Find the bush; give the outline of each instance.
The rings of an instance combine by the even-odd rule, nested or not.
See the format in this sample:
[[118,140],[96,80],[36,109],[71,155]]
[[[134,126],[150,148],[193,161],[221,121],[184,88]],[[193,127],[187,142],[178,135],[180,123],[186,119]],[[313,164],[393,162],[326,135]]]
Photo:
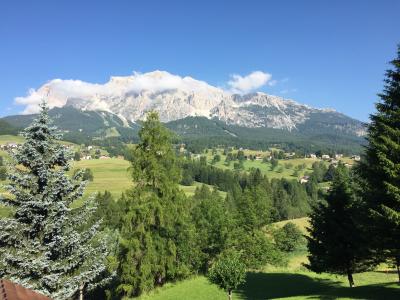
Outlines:
[[190,186],[192,185],[194,181],[192,176],[189,171],[185,169],[183,172],[182,181],[181,179],[181,184],[185,186]]
[[290,252],[294,251],[301,243],[303,241],[303,237],[302,233],[298,227],[293,223],[289,222],[286,224],[281,228],[275,231],[273,235],[274,235],[275,244],[281,251]]
[[74,160],[76,161],[80,161],[81,160],[81,156],[80,152],[75,152],[74,155]]
[[[94,180],[94,176],[92,170],[88,168],[87,168],[83,170],[82,179],[85,181],[92,181]],[[74,176],[79,172],[82,170],[78,169],[74,171]]]
[[7,170],[5,166],[1,166],[0,169],[0,180],[3,181],[7,179]]
[[234,251],[230,251],[221,255],[210,269],[208,276],[209,281],[217,285],[228,293],[229,299],[231,299],[232,291],[245,281],[245,274],[246,276],[245,265],[241,261],[241,257],[239,253]]

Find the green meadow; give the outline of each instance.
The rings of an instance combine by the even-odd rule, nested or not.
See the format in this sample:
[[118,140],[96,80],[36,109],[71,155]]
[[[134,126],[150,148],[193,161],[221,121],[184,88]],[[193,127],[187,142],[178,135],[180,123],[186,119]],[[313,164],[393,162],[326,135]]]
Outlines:
[[132,181],[128,169],[130,165],[128,161],[121,159],[112,158],[108,159],[102,159],[84,160],[73,162],[72,169],[77,169],[88,168],[92,170],[94,179],[93,181],[89,183],[86,189],[86,195],[98,192],[108,191],[116,198],[120,197],[123,192],[132,186]]
[[[378,271],[354,275],[357,287],[349,288],[346,283],[347,279],[343,277],[324,274],[320,275],[305,271],[293,271],[285,269],[269,272],[248,272],[245,283],[238,288],[233,294],[233,299],[250,300],[281,299],[375,299],[391,299],[395,300],[400,298],[400,289],[398,284],[396,283],[397,275],[393,273],[387,273]],[[157,289],[151,293],[139,297],[139,300],[173,300],[177,299],[182,300],[223,300],[227,299],[226,293],[208,282],[206,278],[202,276],[198,276],[184,281],[173,284],[168,284],[161,288]]]
[[[356,274],[353,276],[357,287],[349,288],[347,277],[327,274],[318,274],[308,271],[303,265],[307,260],[307,252],[304,247],[287,257],[288,261],[287,265],[282,267],[266,266],[263,270],[247,272],[246,281],[233,294],[233,299],[248,300],[283,299],[384,299],[400,299],[400,286],[397,282],[398,278],[395,270],[385,266],[381,266],[375,271]],[[172,300],[176,299],[189,300],[224,300],[228,298],[225,292],[213,285],[203,276],[196,276],[185,281],[168,284],[140,297],[139,300]],[[292,222],[299,226],[302,232],[306,232],[305,227],[309,225],[307,217],[274,223],[274,226],[280,227],[288,222]]]
[[[312,164],[317,161],[321,161],[319,159],[305,158],[296,158],[292,159],[278,160],[278,166],[272,170],[270,162],[266,163],[262,162],[262,160],[247,160],[243,161],[244,170],[248,171],[253,168],[257,168],[270,179],[277,178],[297,179],[303,176],[307,173],[312,173]],[[205,154],[207,158],[209,164],[222,169],[226,169],[233,170],[235,161],[231,161],[228,166],[225,162],[226,156],[224,155],[222,150],[218,149],[217,152],[221,157],[220,161],[212,165],[212,161],[214,156],[210,148]],[[254,151],[250,150],[244,150],[245,155],[254,155],[259,154],[263,156],[269,155],[269,152]],[[299,171],[296,177],[294,173],[297,166],[305,164],[305,168]]]

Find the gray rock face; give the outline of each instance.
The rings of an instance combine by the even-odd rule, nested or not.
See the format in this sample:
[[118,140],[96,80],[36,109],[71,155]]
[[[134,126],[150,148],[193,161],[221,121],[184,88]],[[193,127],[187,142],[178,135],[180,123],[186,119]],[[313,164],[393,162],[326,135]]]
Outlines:
[[210,118],[216,118],[229,124],[252,128],[262,127],[288,130],[290,131],[312,126],[326,126],[333,129],[360,136],[366,133],[361,123],[333,110],[313,108],[291,100],[258,92],[244,95],[234,94],[190,77],[181,77],[162,71],[156,71],[143,74],[136,74],[124,77],[113,77],[106,83],[102,85],[70,80],[52,80],[34,92],[39,95],[45,93],[50,94],[49,101],[59,107],[67,105],[83,110],[97,111],[96,110],[108,111],[121,117],[125,120],[133,122],[144,119],[147,112],[153,110],[158,112],[163,122],[169,122],[191,116],[200,116]]

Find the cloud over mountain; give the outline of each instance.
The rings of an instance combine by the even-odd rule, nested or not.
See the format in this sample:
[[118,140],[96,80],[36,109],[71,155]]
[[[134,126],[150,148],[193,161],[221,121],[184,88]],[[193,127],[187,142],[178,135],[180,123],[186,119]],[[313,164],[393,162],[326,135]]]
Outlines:
[[269,82],[273,84],[273,81],[271,80],[272,76],[271,74],[260,71],[255,71],[245,76],[243,76],[236,74],[231,75],[231,80],[227,82],[231,88],[232,92],[236,93],[241,94],[247,93],[255,90],[265,85]]
[[77,80],[67,79],[69,80],[55,79],[49,81],[37,89],[30,89],[25,97],[18,97],[14,100],[17,104],[25,106],[22,114],[29,114],[38,112],[38,105],[42,99],[46,98],[50,107],[61,107],[65,105],[69,99],[85,99],[86,108],[110,111],[109,98],[123,98],[130,94],[137,94],[148,90],[154,94],[169,91],[178,90],[187,93],[191,93],[208,97],[212,97],[216,95],[236,93],[243,94],[247,92],[255,90],[269,83],[273,83],[271,74],[266,73],[259,71],[252,72],[246,76],[235,74],[227,84],[231,88],[227,91],[212,86],[203,81],[196,80],[189,76],[183,77],[163,71],[153,71],[155,72],[142,73],[134,72],[131,76],[111,77],[109,81],[103,84],[93,83]]

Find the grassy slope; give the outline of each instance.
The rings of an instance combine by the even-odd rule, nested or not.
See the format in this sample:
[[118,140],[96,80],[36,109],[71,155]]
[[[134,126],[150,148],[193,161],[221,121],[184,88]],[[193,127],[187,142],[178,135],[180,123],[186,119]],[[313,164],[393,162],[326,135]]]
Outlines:
[[[270,299],[400,299],[400,286],[396,283],[397,277],[396,273],[369,272],[361,274],[357,274],[354,276],[357,286],[354,288],[347,287],[347,282],[345,277],[325,274],[320,275],[305,271],[293,271],[286,269],[282,269],[271,272],[250,272],[247,274],[246,283],[239,287],[234,293],[233,299],[249,299],[253,300]],[[208,282],[205,277],[199,276],[174,284],[169,284],[147,295],[142,296],[137,300],[165,300],[180,299],[207,300],[211,299],[216,300],[222,300],[227,298],[224,292]]]
[[[119,198],[123,192],[132,187],[133,183],[128,170],[130,163],[124,159],[110,158],[112,159],[83,160],[72,163],[72,170],[79,168],[90,168],[92,171],[94,176],[94,180],[88,184],[85,193],[85,197],[98,192],[103,192],[107,189],[113,195],[115,199]],[[199,183],[195,183],[191,186],[181,186],[182,190],[189,196],[193,195],[196,188],[202,184]],[[7,208],[0,206],[0,217],[7,215],[9,211]],[[220,192],[223,197],[227,196],[225,192]],[[0,185],[0,193],[4,192]],[[79,205],[82,201],[78,201],[75,205]],[[0,184],[4,184],[6,182],[0,182]]]
[[[253,161],[249,160],[244,161],[244,169],[248,170],[252,168],[259,168],[263,174],[266,174],[268,178],[283,178],[294,179],[302,177],[306,172],[312,173],[312,164],[318,159],[303,158],[299,159],[280,160],[278,165],[272,172],[270,163],[264,163],[258,159]],[[226,158],[219,150],[218,153],[221,157],[221,161],[216,163],[214,166],[223,169],[228,169],[233,170],[234,163],[238,161],[232,161],[230,165],[226,166],[224,163]],[[302,165],[303,163],[306,164],[306,168],[300,171],[297,177],[293,176],[294,170],[297,165]],[[257,154],[266,155],[268,152],[261,152],[246,150],[244,154]],[[208,162],[211,164],[213,157],[210,149],[206,155]],[[289,169],[284,167],[286,163],[291,163],[293,166]],[[278,172],[281,168],[282,172]]]
[[[357,287],[349,289],[346,277],[327,274],[317,274],[306,270],[302,265],[307,259],[305,251],[299,251],[290,255],[288,265],[284,267],[267,267],[261,272],[249,272],[245,283],[234,292],[234,299],[249,299],[253,300],[270,299],[400,299],[400,287],[397,283],[397,275],[393,269],[389,270],[385,267],[379,269],[373,272],[369,272],[353,275]],[[169,284],[149,294],[138,298],[142,300],[162,300],[183,299],[206,300],[211,299],[222,300],[227,298],[223,291],[210,284],[205,277],[199,276],[173,284]],[[308,224],[308,218],[289,220],[298,225],[303,232]],[[278,227],[282,226],[289,221],[283,221],[274,224]]]
[[[133,183],[128,170],[130,163],[124,159],[110,158],[112,159],[96,160],[83,160],[78,162],[74,162],[73,168],[90,168],[93,172],[94,178],[93,182],[90,182],[86,190],[86,194],[89,194],[101,191],[101,192],[107,190],[111,192],[115,198],[119,198],[120,194],[131,187]],[[193,195],[197,187],[203,184],[195,182],[192,186],[181,186],[181,189],[189,196]],[[222,197],[226,196],[226,193],[221,191]]]
[[[0,145],[1,145],[9,143],[22,143],[25,141],[24,137],[20,136],[12,135],[0,135]],[[78,147],[79,146],[75,144],[67,141],[61,141],[62,144],[66,145],[70,145]]]
[[0,146],[1,144],[14,143],[22,143],[24,140],[24,138],[20,136],[8,135],[0,135]]
[[[300,178],[306,174],[304,173],[312,173],[312,164],[317,161],[320,161],[320,159],[305,158],[295,158],[297,159],[278,160],[278,166],[273,170],[271,170],[271,163],[264,163],[260,160],[253,160],[255,161],[248,160],[244,161],[244,169],[249,170],[252,168],[259,168],[263,174],[267,175],[268,178],[279,178],[296,179]],[[234,163],[238,161],[232,161],[229,166],[226,166],[224,162],[225,162],[226,156],[223,155],[223,150],[219,149],[218,148],[217,152],[221,157],[221,161],[214,164],[217,167],[223,169],[228,169],[233,170]],[[245,155],[254,155],[259,154],[262,156],[268,156],[270,152],[266,152],[251,150],[244,150]],[[293,176],[295,170],[295,166],[306,164],[306,168],[298,172],[298,176]],[[208,163],[211,164],[213,157],[211,149],[208,149],[208,152],[205,154],[207,158]],[[346,157],[341,160],[345,163],[354,164],[354,160],[350,158]],[[292,164],[292,168],[286,168],[284,164]],[[328,167],[329,163],[325,162]],[[279,150],[278,148],[273,150]]]
[[127,189],[132,186],[132,181],[129,174],[128,170],[129,166],[129,162],[125,160],[121,159],[112,158],[102,160],[98,159],[94,160],[83,160],[73,163],[73,168],[89,168],[93,171],[94,178],[93,182],[90,182],[86,189],[86,194],[101,192],[107,190],[112,193],[113,196],[117,198],[121,195],[121,193]]
[[309,219],[306,217],[302,217],[304,218],[299,218],[295,219],[282,221],[274,223],[275,226],[279,227],[283,227],[286,223],[290,222],[293,223],[298,226],[300,230],[304,233],[306,233],[306,227],[310,226],[309,225]]

